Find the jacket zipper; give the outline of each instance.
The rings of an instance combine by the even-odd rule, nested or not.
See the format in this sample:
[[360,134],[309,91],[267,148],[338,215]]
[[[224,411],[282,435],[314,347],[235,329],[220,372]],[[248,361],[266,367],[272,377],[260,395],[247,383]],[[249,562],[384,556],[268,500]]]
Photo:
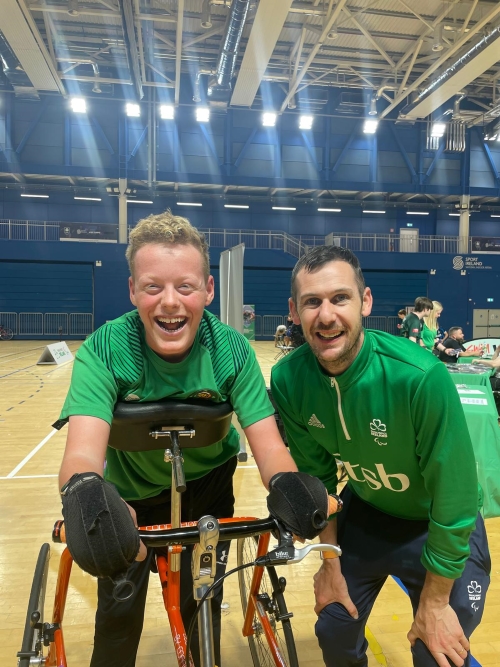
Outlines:
[[349,435],[343,414],[342,409],[341,398],[341,394],[339,386],[335,378],[331,376],[331,386],[335,387],[337,394],[338,412],[341,423],[346,440],[350,441],[351,439],[350,435]]

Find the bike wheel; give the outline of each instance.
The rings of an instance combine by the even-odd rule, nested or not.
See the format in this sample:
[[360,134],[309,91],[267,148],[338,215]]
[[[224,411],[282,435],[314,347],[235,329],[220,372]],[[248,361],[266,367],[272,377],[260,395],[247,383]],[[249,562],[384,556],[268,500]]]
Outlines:
[[[286,582],[283,577],[279,578],[274,567],[266,567],[263,575],[259,593],[268,595],[270,603],[269,619],[272,629],[285,662],[288,667],[298,667],[298,662],[292,628],[289,618],[284,618],[288,613],[283,593]],[[254,667],[275,667],[276,663],[257,615],[255,613],[253,622],[254,634],[248,637],[249,645]],[[246,538],[237,540],[237,561],[238,565],[255,561],[257,554],[258,538]],[[247,609],[249,592],[253,576],[254,568],[250,567],[238,572],[241,602],[244,617]]]
[[32,657],[38,660],[36,664],[45,664],[43,660],[43,640],[44,606],[50,551],[50,545],[46,543],[41,547],[35,569],[28,606],[21,650],[17,654],[18,660],[18,667],[30,667]]
[[10,340],[12,339],[14,334],[12,330],[7,328],[3,328],[0,332],[0,339],[3,340]]

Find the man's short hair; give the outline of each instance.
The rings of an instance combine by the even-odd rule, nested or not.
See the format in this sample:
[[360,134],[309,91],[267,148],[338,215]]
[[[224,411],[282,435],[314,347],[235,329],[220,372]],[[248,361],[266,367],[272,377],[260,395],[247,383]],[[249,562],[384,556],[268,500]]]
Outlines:
[[450,336],[454,335],[457,331],[461,331],[462,329],[462,327],[458,326],[454,326],[450,328],[449,327],[448,334]]
[[134,259],[138,250],[147,244],[155,244],[167,246],[173,244],[192,245],[199,251],[202,257],[204,278],[208,279],[210,271],[210,263],[208,245],[203,234],[201,233],[184,217],[174,215],[168,210],[163,213],[149,216],[141,220],[129,234],[129,244],[126,251],[126,256],[132,278],[134,274]]
[[296,279],[299,272],[303,269],[308,273],[312,273],[318,270],[328,263],[336,261],[340,261],[348,263],[353,269],[359,292],[362,300],[365,288],[365,283],[358,258],[348,249],[336,246],[316,246],[300,258],[292,271],[291,286],[292,299],[296,303],[297,292],[296,287]]
[[405,308],[403,308],[398,311],[398,315],[402,315],[406,316],[407,312]]
[[425,297],[417,297],[415,301],[414,310],[414,312],[422,312],[427,309],[433,310],[433,304],[431,300],[429,298]]

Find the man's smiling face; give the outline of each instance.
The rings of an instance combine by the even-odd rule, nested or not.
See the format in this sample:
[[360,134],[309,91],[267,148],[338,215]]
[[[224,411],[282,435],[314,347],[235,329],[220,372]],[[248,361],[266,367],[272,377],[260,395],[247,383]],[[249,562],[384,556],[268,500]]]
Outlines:
[[296,276],[296,303],[290,298],[290,307],[296,324],[301,323],[306,340],[322,366],[331,374],[339,374],[348,368],[361,348],[363,339],[362,328],[362,317],[370,314],[373,300],[370,289],[366,287],[361,297],[353,268],[346,261],[332,261],[312,272],[308,272],[303,269]]
[[147,343],[154,352],[167,361],[174,362],[182,361],[189,353],[194,341],[205,307],[211,303],[214,297],[214,284],[212,275],[205,279],[202,254],[194,246],[177,244],[165,245],[151,243],[139,248],[134,259],[134,276],[129,278],[130,299],[137,308],[145,329]]

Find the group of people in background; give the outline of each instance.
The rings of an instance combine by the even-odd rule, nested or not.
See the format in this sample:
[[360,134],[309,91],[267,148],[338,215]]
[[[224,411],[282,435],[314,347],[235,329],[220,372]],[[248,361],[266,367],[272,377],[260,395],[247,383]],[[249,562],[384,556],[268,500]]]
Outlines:
[[398,326],[401,336],[405,337],[430,351],[446,363],[456,363],[459,357],[481,357],[483,352],[474,350],[466,350],[463,344],[465,338],[462,328],[458,326],[453,326],[447,331],[440,327],[438,320],[443,311],[443,305],[437,301],[432,301],[426,297],[417,297],[413,312],[407,313],[405,308],[398,311],[398,317],[403,321]]

